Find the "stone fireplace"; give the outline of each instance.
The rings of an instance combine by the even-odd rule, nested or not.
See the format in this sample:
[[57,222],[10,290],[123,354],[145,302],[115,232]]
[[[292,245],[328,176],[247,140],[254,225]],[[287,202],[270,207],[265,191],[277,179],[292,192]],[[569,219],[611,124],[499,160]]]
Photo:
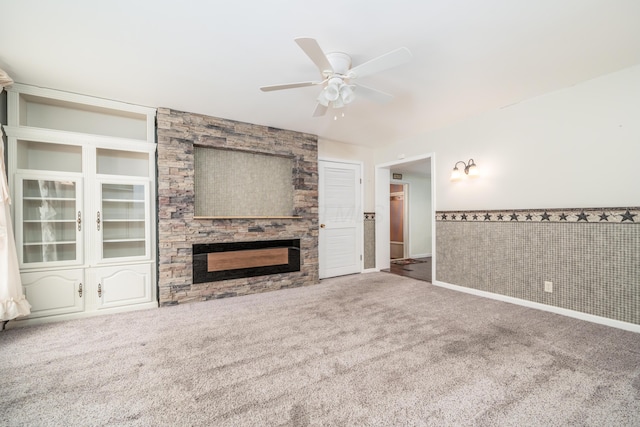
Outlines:
[[[160,107],[157,118],[158,146],[158,159],[159,301],[161,305],[171,305],[314,284],[318,282],[318,192],[317,139],[314,135],[250,124],[168,109]],[[195,218],[194,163],[194,144],[200,147],[222,148],[264,154],[286,156],[294,160],[293,180],[293,213],[291,217],[267,218]]]
[[267,240],[240,242],[204,244],[193,244],[193,284],[249,277],[264,276],[274,274],[300,271],[300,239],[290,239],[286,240]]

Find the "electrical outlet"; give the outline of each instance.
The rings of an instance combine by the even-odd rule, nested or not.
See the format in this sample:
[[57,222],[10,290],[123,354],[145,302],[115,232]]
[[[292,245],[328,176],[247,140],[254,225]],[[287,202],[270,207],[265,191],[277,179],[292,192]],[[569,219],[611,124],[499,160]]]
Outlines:
[[544,291],[550,293],[554,292],[553,291],[553,283],[550,281],[544,281]]

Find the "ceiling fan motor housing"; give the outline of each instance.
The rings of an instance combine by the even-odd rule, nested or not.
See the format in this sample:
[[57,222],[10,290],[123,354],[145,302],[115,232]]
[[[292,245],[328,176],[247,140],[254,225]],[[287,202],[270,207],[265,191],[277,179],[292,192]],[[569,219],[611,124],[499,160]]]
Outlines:
[[340,52],[332,52],[326,54],[327,59],[332,66],[333,70],[323,70],[323,77],[328,78],[335,74],[342,76],[347,77],[348,72],[351,67],[351,58],[348,54]]

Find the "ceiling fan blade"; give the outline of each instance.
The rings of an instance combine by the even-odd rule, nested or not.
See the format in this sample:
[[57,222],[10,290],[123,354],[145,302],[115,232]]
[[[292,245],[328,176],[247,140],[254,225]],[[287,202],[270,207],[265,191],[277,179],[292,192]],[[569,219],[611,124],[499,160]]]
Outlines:
[[314,63],[318,68],[323,76],[325,71],[333,72],[333,68],[326,56],[315,39],[311,38],[304,37],[294,38],[295,41],[300,47]]
[[349,72],[349,78],[357,78],[369,75],[389,69],[407,62],[412,58],[412,54],[406,47],[402,47],[370,60],[353,68]]
[[372,100],[379,103],[387,103],[393,99],[392,95],[360,84],[356,84],[355,92],[356,96],[362,96]]
[[328,109],[328,107],[326,106],[321,105],[323,104],[318,103],[314,111],[313,116],[314,117],[320,117],[325,115]]
[[307,82],[301,82],[285,84],[281,84],[265,86],[260,87],[260,90],[264,91],[264,92],[295,88],[306,87],[320,84],[324,83],[321,81],[313,82],[312,80]]

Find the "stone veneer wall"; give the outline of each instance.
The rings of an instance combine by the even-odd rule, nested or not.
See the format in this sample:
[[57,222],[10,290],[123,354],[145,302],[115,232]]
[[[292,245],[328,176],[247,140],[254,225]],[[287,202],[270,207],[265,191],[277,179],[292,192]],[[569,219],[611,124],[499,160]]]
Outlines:
[[[157,115],[158,167],[159,292],[160,305],[170,305],[313,284],[318,283],[318,191],[317,136],[168,109],[159,107]],[[300,218],[264,219],[194,219],[194,145],[291,156],[295,158],[294,183],[294,214]],[[192,244],[264,240],[301,239],[301,271],[217,282],[192,284]]]
[[[438,281],[490,292],[630,323],[640,324],[640,208],[583,209],[438,212],[436,216],[436,277]],[[544,280],[553,282],[553,293],[544,292]]]

